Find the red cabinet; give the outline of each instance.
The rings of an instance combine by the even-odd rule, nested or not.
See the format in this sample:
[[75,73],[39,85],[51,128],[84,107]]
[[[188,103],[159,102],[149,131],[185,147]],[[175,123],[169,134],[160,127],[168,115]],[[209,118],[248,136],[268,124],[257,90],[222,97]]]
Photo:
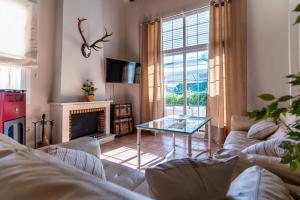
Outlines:
[[[26,96],[25,91],[7,90],[0,90],[0,132],[5,134],[13,138],[23,138],[22,141],[18,141],[23,144],[25,140],[25,128],[26,106]],[[18,131],[18,133],[15,132]],[[20,128],[15,128],[18,127]]]

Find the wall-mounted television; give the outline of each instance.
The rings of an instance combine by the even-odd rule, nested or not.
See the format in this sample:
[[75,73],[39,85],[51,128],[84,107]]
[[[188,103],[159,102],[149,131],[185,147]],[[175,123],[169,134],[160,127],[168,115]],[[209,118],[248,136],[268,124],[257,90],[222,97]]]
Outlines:
[[135,83],[136,71],[137,67],[141,66],[140,65],[139,63],[135,62],[119,60],[115,59],[107,58],[106,63],[106,82],[109,83],[126,83],[131,84]]

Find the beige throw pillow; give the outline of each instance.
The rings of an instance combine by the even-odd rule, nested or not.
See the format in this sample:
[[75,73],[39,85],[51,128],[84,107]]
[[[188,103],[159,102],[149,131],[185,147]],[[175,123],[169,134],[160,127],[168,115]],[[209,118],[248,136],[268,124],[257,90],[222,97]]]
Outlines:
[[290,195],[288,190],[285,186],[284,182],[277,176],[270,172],[258,166],[254,166],[249,168],[244,171],[232,182],[229,190],[227,194],[229,199],[240,200],[258,200],[262,199],[271,200],[291,200],[292,198]]
[[283,139],[270,139],[272,140],[268,140],[257,143],[250,146],[244,149],[242,152],[248,154],[258,154],[262,155],[278,157],[282,157],[284,153],[284,149],[281,148],[280,145],[283,141]]
[[62,161],[66,164],[73,166],[79,169],[97,177],[103,180],[106,180],[105,172],[102,163],[100,159],[95,156],[85,152],[78,150],[71,149],[55,146],[49,146],[48,148],[44,148],[43,151]]
[[263,120],[261,121],[260,121],[251,126],[248,132],[248,138],[262,140],[264,139],[273,133],[278,129],[278,125],[276,125],[273,121],[269,120]]
[[233,170],[238,158],[237,156],[226,161],[209,159],[203,160],[184,159],[174,160],[161,164],[153,168],[146,169],[146,179],[149,185],[149,192],[156,200],[196,200],[200,199],[207,200],[205,199],[214,200],[225,199],[226,194],[230,185]]

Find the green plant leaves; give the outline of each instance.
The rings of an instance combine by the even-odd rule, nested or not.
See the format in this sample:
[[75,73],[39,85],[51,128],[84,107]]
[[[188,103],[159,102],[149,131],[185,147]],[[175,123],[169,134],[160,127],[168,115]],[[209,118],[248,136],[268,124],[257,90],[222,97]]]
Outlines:
[[283,96],[278,99],[278,102],[285,102],[294,98],[292,97],[294,96],[288,95],[284,96]]
[[294,25],[300,23],[300,17],[299,15],[296,19],[296,22],[295,20]]
[[265,101],[272,101],[276,98],[271,94],[266,93],[264,94],[259,95],[259,98]]
[[300,5],[299,3],[293,11],[296,12],[300,12]]

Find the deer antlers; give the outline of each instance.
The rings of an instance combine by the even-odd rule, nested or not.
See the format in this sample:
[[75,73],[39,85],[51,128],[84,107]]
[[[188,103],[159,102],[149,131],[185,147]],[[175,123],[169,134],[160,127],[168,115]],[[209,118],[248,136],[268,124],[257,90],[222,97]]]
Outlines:
[[98,51],[104,47],[99,47],[98,44],[99,43],[109,42],[110,41],[106,39],[114,34],[112,33],[108,33],[106,28],[104,26],[105,30],[105,35],[101,37],[101,38],[97,40],[91,45],[88,44],[86,38],[85,40],[84,32],[81,27],[81,24],[82,22],[88,20],[84,18],[78,18],[78,26],[79,32],[82,38],[84,43],[82,45],[81,49],[83,56],[87,58],[89,57],[91,53],[91,49],[95,49],[93,50]]

